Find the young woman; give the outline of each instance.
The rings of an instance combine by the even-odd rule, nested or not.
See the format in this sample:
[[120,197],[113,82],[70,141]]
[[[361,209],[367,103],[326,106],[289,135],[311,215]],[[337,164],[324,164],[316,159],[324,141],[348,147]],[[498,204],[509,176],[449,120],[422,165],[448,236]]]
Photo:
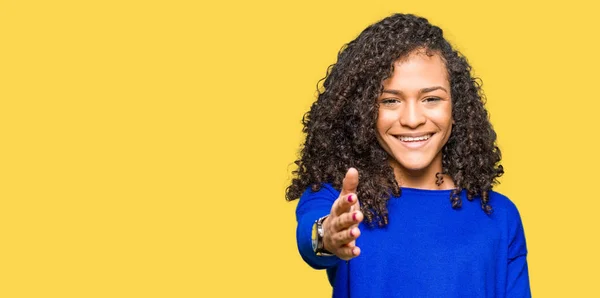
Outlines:
[[297,238],[300,254],[309,265],[317,269],[326,269],[336,297],[530,297],[524,232],[517,208],[508,198],[491,189],[503,172],[500,151],[496,145],[496,136],[484,107],[482,91],[466,59],[445,40],[441,29],[414,15],[396,14],[370,26],[340,51],[337,62],[330,67],[317,100],[303,119],[305,140],[293,179],[285,194],[288,200],[300,199],[297,208]]

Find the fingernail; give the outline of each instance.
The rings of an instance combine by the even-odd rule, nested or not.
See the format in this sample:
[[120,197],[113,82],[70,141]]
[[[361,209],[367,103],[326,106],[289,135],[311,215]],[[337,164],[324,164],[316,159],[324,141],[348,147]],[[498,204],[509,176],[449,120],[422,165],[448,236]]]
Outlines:
[[356,236],[354,235],[354,231],[355,230],[351,229],[350,233],[352,237]]
[[352,195],[349,195],[348,197],[348,201],[351,202],[352,202]]
[[354,221],[357,221],[356,214],[357,214],[355,211],[355,214],[354,212],[352,217]]

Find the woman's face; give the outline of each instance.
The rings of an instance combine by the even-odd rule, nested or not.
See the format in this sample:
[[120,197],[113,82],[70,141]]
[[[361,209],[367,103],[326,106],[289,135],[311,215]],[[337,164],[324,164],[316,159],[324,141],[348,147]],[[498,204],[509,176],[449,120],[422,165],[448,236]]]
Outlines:
[[377,137],[380,144],[391,157],[392,167],[406,174],[413,173],[432,173],[441,172],[442,166],[442,149],[450,137],[453,121],[450,89],[446,66],[439,55],[427,56],[423,50],[412,53],[406,57],[394,62],[394,71],[391,77],[383,81],[383,91],[378,99],[379,109],[377,121]]

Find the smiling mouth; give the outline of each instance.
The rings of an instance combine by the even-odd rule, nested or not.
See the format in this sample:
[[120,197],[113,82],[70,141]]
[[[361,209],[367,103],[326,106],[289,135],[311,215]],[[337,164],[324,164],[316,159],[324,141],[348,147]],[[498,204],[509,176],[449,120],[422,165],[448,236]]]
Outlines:
[[426,134],[426,135],[410,137],[412,136],[396,136],[396,138],[403,142],[418,142],[425,141],[432,137],[434,135],[432,134]]

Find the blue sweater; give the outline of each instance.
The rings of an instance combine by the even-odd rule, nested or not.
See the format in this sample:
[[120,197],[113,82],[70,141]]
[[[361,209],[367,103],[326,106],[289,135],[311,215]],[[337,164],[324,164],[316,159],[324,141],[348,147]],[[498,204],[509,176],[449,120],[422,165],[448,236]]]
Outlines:
[[365,223],[360,224],[361,235],[356,242],[361,250],[361,255],[349,261],[344,261],[335,256],[330,257],[316,256],[311,247],[311,231],[313,222],[320,217],[329,214],[332,205],[340,192],[327,183],[315,193],[309,189],[301,197],[296,210],[298,248],[303,259],[312,267],[318,269],[327,269],[329,280],[333,288],[333,297],[531,297],[526,257],[527,251],[523,227],[517,208],[508,198],[496,192],[490,191],[490,204],[495,211],[488,216],[481,210],[479,198],[468,202],[465,191],[461,195],[463,202],[461,210],[452,209],[450,203],[450,190],[427,190],[403,188],[401,197],[393,197],[388,201],[389,223],[385,228],[368,228]]

